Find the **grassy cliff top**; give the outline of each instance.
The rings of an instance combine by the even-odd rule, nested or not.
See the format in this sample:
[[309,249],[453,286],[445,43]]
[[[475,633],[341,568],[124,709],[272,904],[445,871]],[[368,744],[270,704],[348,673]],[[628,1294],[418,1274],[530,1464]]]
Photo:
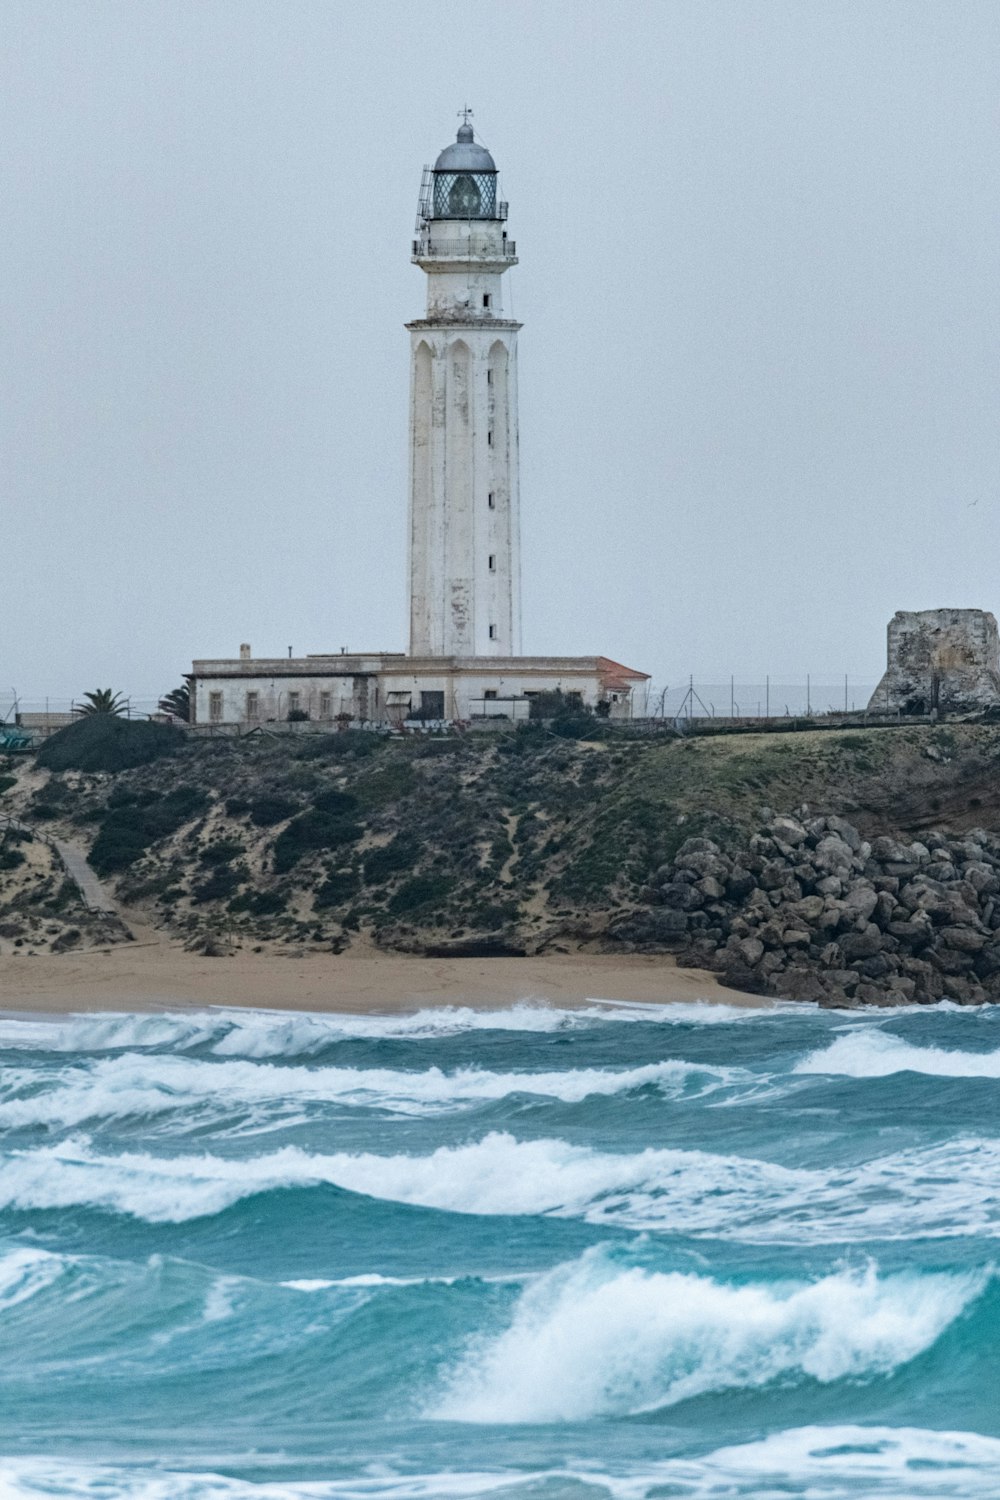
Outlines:
[[56,769],[21,761],[1,769],[16,777],[2,804],[27,823],[78,842],[129,909],[191,941],[220,930],[240,941],[338,945],[363,928],[385,945],[401,948],[481,942],[530,951],[549,944],[599,942],[607,922],[637,902],[648,879],[691,834],[708,834],[724,846],[737,847],[759,822],[762,808],[843,814],[869,834],[999,826],[1000,727],[964,725],[680,738],[633,738],[612,729],[596,742],[560,738],[542,730],[400,741],[359,734],[171,740],[166,754],[153,762],[111,771]]

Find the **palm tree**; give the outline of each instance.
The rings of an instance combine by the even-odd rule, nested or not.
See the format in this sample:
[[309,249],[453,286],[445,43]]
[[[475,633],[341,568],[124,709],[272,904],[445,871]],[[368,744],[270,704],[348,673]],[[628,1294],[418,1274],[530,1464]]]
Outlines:
[[109,688],[91,691],[83,694],[83,701],[76,706],[76,711],[85,716],[102,714],[116,716],[123,716],[127,708],[127,698]]
[[159,710],[185,722],[190,722],[190,687],[185,684],[172,690],[161,698],[158,705]]

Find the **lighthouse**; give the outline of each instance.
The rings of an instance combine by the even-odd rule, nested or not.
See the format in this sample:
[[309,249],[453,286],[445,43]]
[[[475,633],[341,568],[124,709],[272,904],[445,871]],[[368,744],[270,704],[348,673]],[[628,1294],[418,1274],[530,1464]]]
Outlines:
[[506,230],[507,206],[499,197],[497,168],[491,153],[476,141],[466,110],[456,138],[424,173],[411,259],[426,275],[426,316],[407,325],[411,340],[409,440],[409,652],[412,657],[513,657],[521,653],[517,383],[517,322],[504,316],[503,277],[518,260]]
[[409,559],[409,639],[407,652],[338,650],[256,657],[245,643],[236,658],[197,659],[189,675],[193,726],[227,727],[234,733],[285,723],[291,732],[377,725],[404,732],[429,726],[510,725],[527,722],[542,704],[565,701],[611,719],[628,718],[648,676],[606,656],[523,656],[521,638],[517,368],[517,322],[504,314],[504,275],[517,261],[494,158],[475,138],[467,108],[456,138],[424,172],[411,260],[426,274],[426,315],[406,325],[410,334],[408,555]]

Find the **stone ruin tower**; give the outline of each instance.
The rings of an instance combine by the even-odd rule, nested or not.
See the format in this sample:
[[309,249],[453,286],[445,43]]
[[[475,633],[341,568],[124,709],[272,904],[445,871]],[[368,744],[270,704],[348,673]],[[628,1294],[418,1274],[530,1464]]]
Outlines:
[[497,167],[489,151],[476,141],[467,116],[456,137],[424,174],[411,259],[427,274],[427,316],[407,324],[411,337],[409,563],[410,567],[410,656],[513,657],[521,652],[517,384],[516,366],[518,322],[504,316],[502,276],[516,262],[515,245],[506,234],[507,205],[499,199]]
[[869,703],[869,712],[923,715],[933,712],[973,713],[1000,706],[1000,639],[994,614],[976,609],[940,609],[913,612],[898,611],[888,625],[887,668]]

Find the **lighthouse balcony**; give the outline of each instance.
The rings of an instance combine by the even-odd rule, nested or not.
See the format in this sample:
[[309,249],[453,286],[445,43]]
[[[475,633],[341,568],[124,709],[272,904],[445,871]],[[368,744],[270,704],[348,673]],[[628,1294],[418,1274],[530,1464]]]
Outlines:
[[457,266],[466,264],[479,265],[490,263],[508,266],[517,264],[516,243],[512,239],[492,235],[463,238],[439,237],[424,234],[412,241],[412,261],[418,265],[437,264]]

